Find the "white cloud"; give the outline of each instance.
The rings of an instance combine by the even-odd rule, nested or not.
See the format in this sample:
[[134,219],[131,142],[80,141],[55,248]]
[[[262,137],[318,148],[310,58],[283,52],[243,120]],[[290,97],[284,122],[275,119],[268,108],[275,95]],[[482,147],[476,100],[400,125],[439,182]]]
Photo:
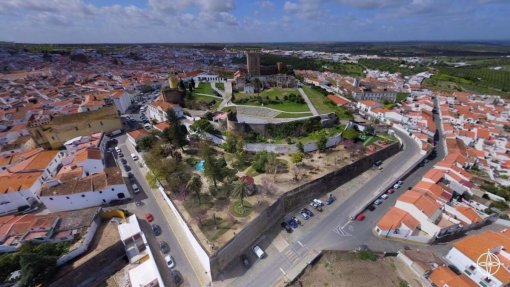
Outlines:
[[261,1],[259,1],[258,4],[260,7],[260,8],[265,9],[271,10],[275,8],[275,4],[271,1],[265,0]]

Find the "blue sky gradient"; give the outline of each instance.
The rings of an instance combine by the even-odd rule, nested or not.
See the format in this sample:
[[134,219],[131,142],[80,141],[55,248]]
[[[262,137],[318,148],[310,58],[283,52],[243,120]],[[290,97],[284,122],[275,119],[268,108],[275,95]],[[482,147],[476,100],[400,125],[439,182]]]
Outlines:
[[353,41],[468,40],[510,40],[510,0],[0,0],[0,40],[33,43],[117,43],[178,42],[289,42],[312,41]]

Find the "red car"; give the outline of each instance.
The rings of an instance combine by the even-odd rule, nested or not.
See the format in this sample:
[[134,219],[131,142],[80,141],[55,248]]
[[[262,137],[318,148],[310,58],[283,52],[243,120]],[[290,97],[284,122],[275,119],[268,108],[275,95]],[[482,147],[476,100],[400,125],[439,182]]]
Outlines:
[[154,219],[152,214],[151,213],[147,213],[146,212],[145,217],[148,222],[152,222],[153,220]]
[[392,194],[396,191],[394,189],[390,189],[387,191],[388,194]]
[[357,215],[356,218],[358,221],[363,221],[365,219],[365,215],[360,213],[360,214]]

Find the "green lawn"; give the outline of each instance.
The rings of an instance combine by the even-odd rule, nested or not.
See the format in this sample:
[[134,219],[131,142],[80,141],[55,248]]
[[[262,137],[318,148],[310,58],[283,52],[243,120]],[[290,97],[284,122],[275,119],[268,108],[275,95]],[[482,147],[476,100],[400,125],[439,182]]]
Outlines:
[[[324,128],[320,130],[312,132],[307,135],[306,136],[297,138],[295,137],[292,138],[292,142],[296,143],[298,141],[304,144],[317,141],[320,137],[323,132],[327,137],[328,137],[336,135],[341,133],[345,128],[345,126],[339,125],[336,126],[331,128]],[[283,143],[287,143],[287,139],[286,138],[284,139],[276,140],[275,143],[279,144]]]
[[218,82],[216,84],[215,82],[215,87],[218,89],[223,91],[224,89],[224,83]]
[[205,82],[207,83],[199,83],[199,86],[193,90],[193,93],[200,93],[214,95],[213,89],[212,88],[210,84],[211,83]]
[[333,106],[326,104],[331,101],[320,92],[311,88],[311,87],[307,86],[303,86],[303,90],[310,100],[319,113],[321,114],[334,112]]
[[[309,107],[305,104],[296,103],[290,102],[283,102],[285,103],[277,104],[269,104],[263,105],[264,107],[271,108],[277,110],[279,110],[285,112],[309,112]],[[247,103],[243,105],[254,106],[262,106],[261,104],[257,103]]]
[[277,115],[276,118],[294,118],[305,117],[312,116],[312,113],[285,113],[285,112]]
[[236,93],[234,98],[239,99],[250,98],[256,96],[260,96],[263,98],[276,99],[276,97],[278,97],[282,100],[284,96],[292,94],[300,95],[298,90],[297,89],[289,88],[271,88],[263,91],[258,94],[256,93],[251,94],[249,93]]
[[[278,110],[285,112],[309,112],[309,109],[307,105],[301,97],[299,92],[297,89],[281,88],[270,88],[272,89],[265,90],[258,94],[237,93],[233,96],[235,97],[234,103],[239,105],[258,106],[262,106]],[[284,99],[292,94],[303,102],[301,103],[289,100]],[[271,103],[261,104],[265,101],[281,101],[278,103]]]

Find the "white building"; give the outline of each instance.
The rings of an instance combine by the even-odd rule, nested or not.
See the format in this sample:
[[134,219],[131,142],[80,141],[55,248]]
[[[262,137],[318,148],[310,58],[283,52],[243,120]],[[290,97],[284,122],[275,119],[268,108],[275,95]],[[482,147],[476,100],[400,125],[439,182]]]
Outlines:
[[115,92],[110,96],[113,101],[116,108],[121,114],[124,114],[131,104],[132,99],[130,95],[127,91],[120,90]]
[[[452,248],[444,258],[461,272],[466,275],[479,286],[486,287],[510,286],[510,273],[508,263],[510,259],[510,254],[508,251],[510,247],[510,231],[506,229],[500,232],[490,231],[486,231],[482,233],[469,236],[454,243]],[[493,275],[489,274],[479,267],[477,263],[480,256],[488,252],[498,258],[501,263],[498,270]]]
[[41,191],[40,199],[51,212],[74,210],[103,205],[111,203],[112,201],[123,200],[132,197],[124,183],[119,167],[113,167],[107,168],[103,172],[81,178],[77,177],[64,181],[55,181],[44,186]]
[[39,151],[39,152],[20,162],[7,168],[0,173],[0,215],[18,211],[18,208],[33,206],[35,203],[40,202],[39,195],[42,184],[47,181],[51,181],[56,174],[64,156],[64,152],[60,151]]
[[184,113],[182,108],[179,105],[166,102],[162,101],[154,101],[148,105],[147,111],[146,113],[149,118],[154,120],[159,123],[160,122],[166,121],[168,118],[167,111],[169,110],[173,110],[175,114],[178,118],[180,118],[184,117]]
[[154,257],[146,238],[139,225],[136,215],[132,215],[123,223],[119,224],[118,229],[121,241],[123,242],[127,256],[132,267],[128,272],[130,282],[130,286],[164,286],[164,284],[154,259]]

